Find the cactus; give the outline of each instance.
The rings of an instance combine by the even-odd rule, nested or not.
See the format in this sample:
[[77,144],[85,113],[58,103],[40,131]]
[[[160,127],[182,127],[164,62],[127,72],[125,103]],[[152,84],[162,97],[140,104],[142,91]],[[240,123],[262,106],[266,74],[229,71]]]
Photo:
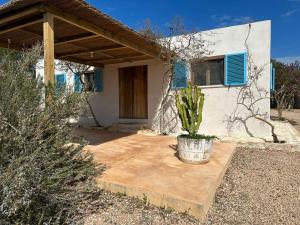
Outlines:
[[202,121],[202,114],[204,102],[204,94],[202,93],[200,88],[189,83],[187,88],[184,88],[179,91],[176,95],[176,105],[182,125],[182,130],[183,130],[188,132],[190,136],[195,136],[198,132],[200,125]]

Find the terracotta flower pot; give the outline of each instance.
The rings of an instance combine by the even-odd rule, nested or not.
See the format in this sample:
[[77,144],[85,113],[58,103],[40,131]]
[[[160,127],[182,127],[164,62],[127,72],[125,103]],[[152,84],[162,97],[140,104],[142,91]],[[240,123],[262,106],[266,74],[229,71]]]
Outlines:
[[211,139],[193,139],[189,137],[184,136],[180,136],[177,138],[178,142],[178,146],[179,158],[184,162],[192,164],[200,164],[207,163],[209,160],[212,149],[213,140]]

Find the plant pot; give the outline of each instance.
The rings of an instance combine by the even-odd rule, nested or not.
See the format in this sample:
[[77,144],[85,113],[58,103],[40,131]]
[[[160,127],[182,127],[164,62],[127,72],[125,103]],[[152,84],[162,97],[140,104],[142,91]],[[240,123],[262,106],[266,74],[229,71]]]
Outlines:
[[194,139],[184,136],[180,136],[177,138],[178,142],[178,148],[179,158],[184,162],[192,164],[200,164],[207,163],[209,160],[212,149],[213,140],[211,139]]

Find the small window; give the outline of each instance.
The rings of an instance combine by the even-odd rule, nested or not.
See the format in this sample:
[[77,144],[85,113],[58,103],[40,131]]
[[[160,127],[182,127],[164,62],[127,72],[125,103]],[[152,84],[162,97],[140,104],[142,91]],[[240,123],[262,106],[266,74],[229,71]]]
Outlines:
[[78,74],[74,74],[74,91],[79,93],[83,91],[86,92],[102,92],[103,90],[103,73],[102,69],[98,69],[98,68],[93,71],[88,72],[84,73],[80,78]]
[[194,84],[200,86],[219,85],[223,85],[224,83],[224,58],[220,58],[218,59],[214,59],[210,60],[193,62],[191,66],[193,81]]
[[187,87],[188,72],[188,66],[186,62],[179,60],[178,60],[173,63],[173,76],[172,85],[172,89],[182,88]]
[[87,72],[89,73],[85,73],[84,76],[83,83],[84,81],[85,91],[94,91],[95,87],[95,73],[93,72]]

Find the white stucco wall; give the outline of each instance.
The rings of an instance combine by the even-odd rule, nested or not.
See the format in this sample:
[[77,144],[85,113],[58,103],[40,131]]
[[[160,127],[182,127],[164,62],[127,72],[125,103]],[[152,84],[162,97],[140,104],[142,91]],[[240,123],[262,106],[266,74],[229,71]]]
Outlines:
[[[123,122],[145,122],[150,127],[155,130],[159,130],[161,120],[157,114],[157,110],[160,104],[161,99],[163,74],[164,74],[164,64],[157,60],[151,60],[132,63],[125,63],[105,66],[104,71],[104,89],[102,93],[97,93],[92,99],[92,104],[96,115],[101,124],[108,126],[114,123]],[[270,128],[265,124],[255,119],[248,120],[246,126],[249,132],[247,133],[244,125],[240,123],[228,123],[228,118],[235,110],[237,103],[237,96],[240,88],[221,86],[202,87],[206,99],[204,104],[203,121],[199,133],[222,136],[226,136],[245,137],[251,134],[257,137],[270,137]],[[119,119],[119,99],[118,76],[118,69],[122,67],[134,66],[138,65],[148,65],[148,108],[149,120],[123,120]],[[256,66],[264,68],[262,75],[258,81],[259,87],[270,91],[270,54],[271,24],[270,20],[251,24],[251,30],[248,39],[249,52]],[[210,47],[213,52],[210,56],[218,56],[233,53],[240,53],[246,51],[245,43],[249,30],[249,24],[230,27],[208,31],[203,33],[205,37],[215,44]],[[170,133],[176,133],[180,132],[180,122],[176,114],[176,110],[174,104],[170,104],[170,108],[166,109],[165,118],[163,124],[163,132]],[[266,118],[270,117],[270,106],[269,99],[265,99],[260,101],[257,105],[260,111],[266,113]],[[240,111],[240,115],[247,115],[247,111]]]
[[[162,94],[162,85],[165,66],[160,60],[149,60],[131,63],[124,63],[105,66],[103,79],[103,92],[95,94],[91,99],[91,103],[98,121],[105,126],[109,126],[114,123],[127,122],[140,122],[148,124],[149,127],[157,131],[169,133],[180,133],[180,123],[174,103],[171,97],[170,103],[165,110],[164,119],[159,116],[158,109],[160,105]],[[239,91],[239,87],[228,87],[220,85],[218,86],[202,87],[205,97],[205,101],[203,115],[203,121],[200,128],[200,133],[221,136],[246,137],[250,135],[257,137],[270,138],[270,129],[266,124],[255,119],[251,119],[244,125],[240,123],[228,123],[228,117],[233,114],[237,105],[237,98]],[[148,120],[125,120],[119,119],[119,92],[118,69],[123,67],[136,66],[139,65],[148,65]],[[263,89],[270,90],[270,78],[271,42],[271,21],[263,21],[251,24],[251,30],[248,39],[249,52],[254,62],[257,67],[263,67],[262,75],[258,81],[258,86]],[[215,44],[210,46],[213,53],[209,56],[220,56],[233,53],[240,53],[246,51],[245,41],[249,31],[249,24],[202,32],[202,36]],[[270,102],[267,98],[257,103],[257,108],[266,114],[268,120],[270,116]],[[247,116],[247,110],[238,110],[240,116]]]
[[[105,126],[109,126],[114,123],[125,122],[136,122],[147,123],[151,127],[152,127],[155,114],[160,102],[162,89],[161,84],[163,77],[164,66],[162,62],[158,60],[150,60],[146,61],[142,61],[133,63],[127,63],[117,64],[105,66],[103,73],[104,74],[103,79],[104,84],[103,87],[103,92],[95,94],[91,99],[91,103],[93,107],[95,113],[100,123]],[[119,78],[118,69],[123,67],[134,66],[138,65],[147,65],[148,69],[148,120],[135,120],[119,119]]]

